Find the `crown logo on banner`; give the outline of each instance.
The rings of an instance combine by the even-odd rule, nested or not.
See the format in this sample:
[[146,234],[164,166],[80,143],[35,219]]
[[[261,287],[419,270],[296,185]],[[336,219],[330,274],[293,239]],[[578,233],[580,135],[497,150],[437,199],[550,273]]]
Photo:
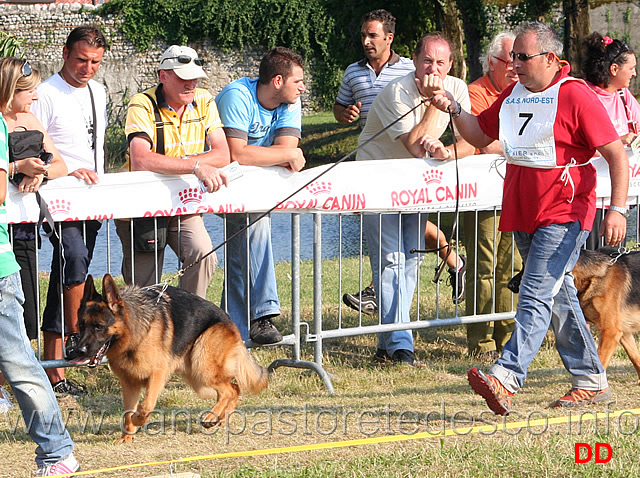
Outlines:
[[185,205],[192,203],[199,203],[203,200],[203,195],[199,188],[186,188],[178,193],[179,200]]
[[435,183],[440,184],[442,180],[443,174],[443,172],[436,169],[433,169],[426,171],[423,173],[423,177],[427,185],[428,184]]
[[327,194],[331,192],[332,184],[329,182],[320,181],[316,181],[306,186],[307,191],[316,196],[322,194]]
[[48,209],[52,216],[56,217],[70,217],[71,205],[69,201],[62,199],[54,199],[48,203]]

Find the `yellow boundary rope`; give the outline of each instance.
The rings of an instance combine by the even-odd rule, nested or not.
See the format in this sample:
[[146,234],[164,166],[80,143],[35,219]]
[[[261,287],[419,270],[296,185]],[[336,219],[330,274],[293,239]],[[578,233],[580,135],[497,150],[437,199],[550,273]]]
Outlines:
[[518,428],[527,428],[577,422],[616,418],[625,415],[640,415],[640,408],[608,412],[594,413],[584,409],[580,409],[581,414],[559,417],[545,418],[534,420],[524,420],[516,422],[450,429],[442,431],[375,437],[360,439],[321,443],[284,447],[214,454],[181,458],[163,461],[142,463],[56,475],[52,475],[50,478],[85,475],[119,471],[152,466],[208,460],[278,454],[327,449],[331,449],[374,444],[388,443],[439,437],[460,436],[478,433],[493,433]]

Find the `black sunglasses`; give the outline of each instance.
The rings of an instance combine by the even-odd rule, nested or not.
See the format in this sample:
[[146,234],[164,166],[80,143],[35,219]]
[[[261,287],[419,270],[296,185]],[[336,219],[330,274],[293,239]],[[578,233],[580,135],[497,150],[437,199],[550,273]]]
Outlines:
[[523,53],[516,53],[512,51],[509,54],[513,62],[516,58],[520,61],[525,62],[526,62],[535,57],[548,54],[550,52],[543,52],[531,55]]
[[204,59],[199,57],[193,58],[187,55],[180,55],[176,57],[171,57],[165,58],[161,61],[163,62],[167,60],[176,59],[177,59],[179,63],[185,64],[189,64],[191,61],[198,66],[203,66],[204,64]]
[[614,63],[614,62],[618,57],[624,53],[627,53],[632,51],[631,47],[626,43],[619,40],[614,40],[614,41],[611,45],[611,46],[618,45],[620,49],[616,55],[610,60],[610,64]]
[[31,75],[32,73],[32,69],[28,61],[25,61],[23,65],[22,66],[22,71],[21,69],[22,75],[22,76],[27,77]]

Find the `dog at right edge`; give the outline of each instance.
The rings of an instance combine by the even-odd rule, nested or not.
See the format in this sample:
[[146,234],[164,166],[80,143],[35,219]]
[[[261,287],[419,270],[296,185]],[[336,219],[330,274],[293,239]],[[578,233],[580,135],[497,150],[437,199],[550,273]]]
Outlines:
[[[125,412],[121,442],[131,442],[137,427],[144,425],[155,408],[158,397],[173,372],[179,373],[202,399],[217,397],[217,404],[208,412],[203,414],[201,422],[204,427],[220,426],[236,407],[241,392],[247,391],[255,394],[267,387],[269,373],[251,357],[243,343],[238,329],[229,316],[214,304],[182,289],[160,285],[148,287],[127,286],[120,291],[110,274],[103,277],[102,294],[97,293],[91,275],[87,277],[79,313],[80,338],[76,347],[69,351],[69,359],[75,363],[87,363],[91,367],[98,366],[106,353],[112,371],[120,378]],[[146,391],[145,399],[138,403],[143,387]]]
[[598,331],[598,354],[604,368],[606,369],[614,353],[618,343],[622,345],[634,366],[640,379],[640,357],[634,335],[640,331],[640,251],[619,255],[616,248],[602,248],[596,251],[582,250],[578,261],[573,270],[574,280],[578,293],[579,301],[587,322],[594,324]]

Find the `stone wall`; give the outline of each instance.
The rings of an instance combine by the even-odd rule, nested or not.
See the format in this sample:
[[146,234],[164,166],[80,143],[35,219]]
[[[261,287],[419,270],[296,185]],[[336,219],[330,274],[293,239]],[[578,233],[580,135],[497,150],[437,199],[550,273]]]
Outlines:
[[[591,31],[597,31],[603,35],[608,35],[612,38],[622,40],[629,44],[636,54],[640,53],[640,6],[633,2],[617,2],[613,3],[606,3],[590,10],[590,21]],[[631,82],[630,89],[636,96],[640,94],[640,80],[636,77]]]
[[[0,24],[3,30],[15,37],[25,39],[25,56],[33,66],[39,69],[44,79],[59,71],[62,64],[62,49],[68,33],[74,28],[84,23],[95,23],[100,25],[110,45],[103,58],[103,62],[95,79],[104,84],[115,108],[123,104],[123,99],[157,83],[157,65],[162,52],[168,45],[156,42],[148,52],[138,52],[134,46],[121,35],[114,17],[103,17],[93,14],[95,7],[90,5],[70,4],[59,5],[49,4],[45,5],[0,5]],[[211,45],[208,40],[192,45],[206,61],[204,68],[209,77],[200,84],[215,95],[228,83],[243,76],[257,77],[259,63],[264,51],[256,49],[241,51],[222,51]],[[303,97],[304,111],[311,111],[310,95],[308,90]],[[308,71],[304,82],[309,87],[311,80]]]

